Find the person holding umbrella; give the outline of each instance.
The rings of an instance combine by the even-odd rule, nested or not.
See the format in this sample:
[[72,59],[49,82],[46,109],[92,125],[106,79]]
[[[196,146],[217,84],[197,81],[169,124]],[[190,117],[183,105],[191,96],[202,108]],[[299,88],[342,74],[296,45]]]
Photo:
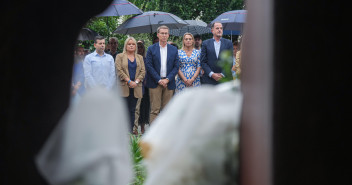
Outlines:
[[160,41],[150,46],[147,51],[146,63],[147,69],[147,87],[149,88],[151,109],[150,114],[150,125],[160,112],[166,105],[169,101],[173,95],[176,87],[175,81],[175,77],[178,71],[178,60],[179,60],[177,48],[167,43],[169,36],[169,28],[164,25],[157,28],[157,36]]
[[231,56],[233,56],[233,46],[231,41],[227,39],[222,38],[223,32],[223,28],[222,23],[218,22],[214,22],[211,26],[211,31],[213,34],[213,38],[211,39],[205,40],[202,45],[201,54],[201,66],[204,71],[204,75],[203,75],[201,80],[202,84],[207,84],[216,85],[218,84],[220,79],[224,77],[224,73],[223,75],[222,70],[217,64],[221,59],[220,58],[220,53],[223,51],[227,50],[231,52]]

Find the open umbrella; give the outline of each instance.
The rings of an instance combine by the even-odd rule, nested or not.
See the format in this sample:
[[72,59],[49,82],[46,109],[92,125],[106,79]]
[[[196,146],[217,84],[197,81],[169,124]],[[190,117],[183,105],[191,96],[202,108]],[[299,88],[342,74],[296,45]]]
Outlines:
[[152,33],[156,32],[158,27],[162,25],[165,25],[169,27],[169,29],[177,29],[189,24],[185,22],[185,21],[178,17],[170,13],[163,12],[157,11],[148,11],[150,12],[145,12],[142,14],[132,17],[128,19],[119,26],[114,32],[115,33],[126,34],[147,33]]
[[82,28],[80,31],[79,35],[78,36],[77,40],[85,41],[86,40],[94,40],[95,36],[96,36],[100,35],[96,32],[88,28]]
[[128,1],[124,0],[114,0],[104,11],[96,16],[97,17],[106,17],[106,23],[108,31],[110,34],[110,30],[108,22],[108,17],[113,16],[131,15],[134,14],[141,14],[144,12],[141,10],[136,6],[132,3]]
[[221,22],[223,26],[223,30],[225,31],[227,30],[231,32],[231,41],[232,39],[232,34],[235,33],[242,33],[243,29],[243,26],[245,22],[247,13],[247,10],[233,10],[231,11],[230,11],[223,13],[214,19],[208,26],[209,27],[211,27],[211,24],[215,22]]
[[171,29],[170,31],[170,35],[179,36],[183,36],[186,32],[190,33],[194,35],[199,35],[209,33],[211,32],[211,30],[204,21],[198,20],[184,20],[189,24],[183,27],[178,29]]
[[108,8],[104,10],[105,11],[97,15],[97,17],[108,16],[117,16],[128,15],[137,14],[141,14],[144,12],[141,10],[136,6],[130,2],[125,0],[114,0]]

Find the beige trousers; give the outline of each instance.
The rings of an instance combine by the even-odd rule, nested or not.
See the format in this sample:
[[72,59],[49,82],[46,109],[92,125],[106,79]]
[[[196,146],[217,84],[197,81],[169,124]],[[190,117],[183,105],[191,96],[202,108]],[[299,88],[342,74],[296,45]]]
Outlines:
[[164,86],[159,85],[155,88],[149,88],[150,103],[151,107],[150,116],[150,124],[151,124],[160,112],[166,105],[172,97],[174,93],[174,90],[170,90],[167,88],[162,87]]
[[142,98],[139,98],[136,105],[135,117],[133,131],[138,131],[139,124],[138,123],[140,112],[140,107]]

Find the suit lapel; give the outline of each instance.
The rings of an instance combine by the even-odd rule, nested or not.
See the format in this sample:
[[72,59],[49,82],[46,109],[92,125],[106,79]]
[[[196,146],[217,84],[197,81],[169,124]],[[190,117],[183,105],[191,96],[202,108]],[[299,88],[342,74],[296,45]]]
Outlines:
[[223,51],[224,45],[225,44],[223,38],[220,39],[221,44],[220,45],[219,55],[220,57],[220,53]]
[[130,77],[128,67],[128,61],[127,54],[124,54],[123,57],[122,65],[125,70],[126,68],[125,73],[128,74],[126,75]]
[[210,51],[212,51],[214,56],[216,57],[216,53],[214,45],[214,41],[215,41],[213,37],[211,40],[208,41],[210,41],[209,46]]
[[160,67],[161,63],[161,59],[160,48],[159,44],[156,44],[156,56],[158,57],[159,65]]
[[156,48],[156,55],[155,55],[157,58],[157,62],[156,60],[157,64],[156,62],[155,66],[158,74],[160,75],[161,64],[161,60],[160,49],[159,43],[156,43],[155,50]]
[[166,45],[167,49],[167,61],[166,62],[168,66],[169,61],[168,63],[170,56],[169,52],[170,54],[170,50],[168,44]]

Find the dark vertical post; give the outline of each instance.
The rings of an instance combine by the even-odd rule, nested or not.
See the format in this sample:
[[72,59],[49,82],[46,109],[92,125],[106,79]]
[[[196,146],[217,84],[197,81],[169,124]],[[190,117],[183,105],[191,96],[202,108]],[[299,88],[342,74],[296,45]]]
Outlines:
[[241,131],[241,185],[316,185],[347,184],[350,180],[347,172],[349,157],[346,152],[350,145],[347,126],[351,123],[351,114],[349,100],[352,94],[350,89],[351,73],[349,66],[350,60],[350,32],[346,27],[350,21],[347,12],[347,2],[338,2],[332,3],[328,0],[316,1],[308,1],[252,0],[247,2],[248,12],[248,19],[245,29],[243,58],[242,79],[244,98],[243,115]]
[[32,184],[39,185],[46,184],[37,171],[34,161],[36,155],[52,130],[61,118],[69,104],[70,86],[72,71],[74,45],[80,30],[86,21],[103,10],[111,1],[103,1],[87,0],[83,2],[79,0],[62,0],[44,1],[38,0],[36,1],[24,1],[20,3],[12,1],[1,2],[0,10],[0,18],[2,25],[0,31],[3,38],[0,48],[1,66],[0,70],[1,88],[0,95],[1,99],[0,122],[0,185],[9,185]]
[[279,185],[308,185],[317,184],[321,185],[342,184],[347,180],[347,172],[343,169],[348,157],[345,153],[348,139],[344,125],[351,123],[348,100],[351,96],[352,92],[349,87],[351,82],[351,72],[348,66],[350,62],[350,31],[345,27],[350,21],[347,15],[347,3],[341,1],[332,3],[328,0],[314,1],[307,2],[302,0],[287,2],[275,0],[274,6],[275,22],[274,42],[275,46],[274,53],[274,107],[273,111],[274,145],[273,151],[274,167],[274,184]]

